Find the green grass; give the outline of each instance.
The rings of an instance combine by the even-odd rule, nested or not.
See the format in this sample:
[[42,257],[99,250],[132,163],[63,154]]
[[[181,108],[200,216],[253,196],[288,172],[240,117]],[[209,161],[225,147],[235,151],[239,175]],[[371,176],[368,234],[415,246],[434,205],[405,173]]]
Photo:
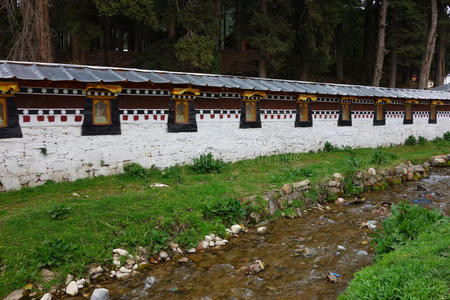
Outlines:
[[[239,199],[276,188],[280,188],[283,183],[303,180],[307,178],[316,184],[335,172],[346,173],[349,157],[359,160],[359,168],[367,168],[374,154],[375,149],[355,149],[350,151],[277,155],[261,157],[225,165],[219,174],[197,174],[190,166],[178,166],[164,172],[154,169],[142,170],[134,165],[130,174],[112,176],[58,183],[50,182],[38,187],[24,189],[0,194],[0,298],[15,289],[22,287],[29,282],[38,282],[41,266],[50,266],[62,279],[69,272],[76,275],[86,273],[85,265],[96,262],[103,264],[111,263],[111,250],[120,246],[132,252],[137,245],[147,247],[155,253],[168,247],[169,241],[175,240],[185,247],[197,244],[205,234],[214,233],[224,235],[226,226],[241,219],[246,212],[233,199]],[[450,153],[450,143],[442,140],[437,143],[428,143],[424,145],[391,147],[383,149],[387,153],[394,153],[395,157],[384,162],[383,167],[388,167],[407,161],[420,162],[435,154]],[[168,184],[170,188],[151,189],[150,184],[157,182]],[[77,193],[82,197],[74,197],[71,193]]]
[[[384,231],[383,236],[378,237],[378,242],[385,243],[395,247],[389,249],[382,247],[383,252],[387,251],[389,253],[379,256],[374,265],[365,268],[355,273],[354,277],[344,295],[339,296],[339,300],[354,299],[449,299],[450,283],[450,225],[449,218],[444,218],[438,212],[432,212],[414,205],[402,205],[400,209],[404,212],[387,219],[382,225],[388,225],[389,229]],[[395,229],[389,227],[395,223],[401,229]],[[441,218],[435,218],[438,214]],[[391,243],[394,239],[395,243]]]

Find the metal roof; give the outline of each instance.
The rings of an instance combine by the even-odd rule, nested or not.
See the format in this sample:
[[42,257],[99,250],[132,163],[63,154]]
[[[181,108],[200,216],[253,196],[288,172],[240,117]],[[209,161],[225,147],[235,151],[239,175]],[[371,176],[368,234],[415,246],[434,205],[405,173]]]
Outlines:
[[71,81],[89,83],[121,83],[125,82],[142,83],[188,84],[201,87],[213,87],[234,88],[248,90],[256,90],[268,92],[278,92],[320,94],[330,96],[382,97],[397,98],[428,99],[450,100],[450,93],[441,87],[430,90],[406,89],[324,83],[298,81],[278,79],[260,78],[226,75],[174,72],[125,68],[92,66],[61,64],[8,61],[0,60],[0,80],[30,80]]
[[450,83],[447,83],[449,84],[445,84],[437,87],[432,88],[431,90],[438,91],[443,91],[450,92]]

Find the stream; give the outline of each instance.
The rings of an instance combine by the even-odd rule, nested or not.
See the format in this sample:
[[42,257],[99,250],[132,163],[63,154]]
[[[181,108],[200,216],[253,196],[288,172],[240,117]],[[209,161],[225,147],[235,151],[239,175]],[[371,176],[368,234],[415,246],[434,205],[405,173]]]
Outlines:
[[[379,228],[383,217],[379,214],[381,206],[386,207],[389,214],[389,204],[405,200],[420,200],[422,206],[439,209],[447,216],[450,212],[450,168],[434,170],[429,178],[396,186],[384,191],[375,191],[364,193],[360,198],[366,198],[365,203],[348,206],[329,205],[329,210],[312,212],[304,217],[293,219],[280,219],[267,225],[267,232],[263,235],[257,234],[254,228],[236,238],[231,238],[229,245],[221,249],[211,249],[199,254],[189,255],[190,262],[183,264],[171,261],[153,266],[146,272],[128,279],[117,281],[105,282],[100,285],[110,291],[112,299],[216,299],[336,299],[339,294],[343,293],[356,271],[372,263],[374,253],[369,243],[373,229],[361,228],[360,223],[370,220],[376,221]],[[266,264],[264,270],[257,274],[249,275],[239,269],[253,263],[257,258]],[[339,274],[336,282],[330,282],[324,279],[329,271]]]

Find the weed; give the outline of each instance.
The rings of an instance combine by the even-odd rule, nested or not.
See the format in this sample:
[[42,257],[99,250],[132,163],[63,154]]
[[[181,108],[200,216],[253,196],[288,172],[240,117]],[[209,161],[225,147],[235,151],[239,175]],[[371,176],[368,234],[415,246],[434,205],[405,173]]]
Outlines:
[[41,155],[42,153],[45,157],[47,154],[47,149],[44,147],[40,148]]
[[70,212],[70,208],[68,207],[66,207],[62,204],[55,204],[53,208],[47,211],[47,213],[51,219],[56,220],[62,220],[66,219]]
[[444,133],[443,138],[445,141],[450,142],[450,131],[446,131],[448,132]]
[[377,148],[376,148],[373,154],[371,159],[371,163],[374,164],[380,165],[384,164],[390,159],[395,159],[396,157],[396,155],[392,153],[388,153],[383,150],[383,148],[379,147]]
[[37,246],[34,250],[34,261],[37,268],[43,268],[47,267],[49,268],[58,267],[63,265],[71,261],[72,257],[76,255],[75,253],[78,247],[71,243],[60,239],[54,239],[52,240],[44,240],[41,245]]
[[203,209],[203,213],[205,217],[210,218],[218,218],[222,220],[225,225],[229,225],[231,224],[240,222],[245,216],[245,211],[242,206],[239,200],[234,198],[224,198],[220,199],[216,199],[207,203]]
[[194,172],[198,174],[217,173],[221,173],[224,167],[225,167],[225,163],[220,159],[214,159],[214,158],[211,152],[207,154],[203,154],[198,158],[194,158],[194,163],[191,167],[194,171]]
[[417,143],[417,139],[412,135],[411,135],[405,140],[404,145],[407,146],[415,146]]
[[166,178],[174,180],[176,183],[181,184],[185,182],[185,179],[183,175],[182,176],[183,169],[179,166],[172,166],[174,167],[170,167],[163,170],[162,175],[163,178]]
[[325,143],[322,151],[325,152],[337,152],[339,149],[339,147],[333,146],[330,142],[326,141]]
[[373,241],[375,249],[377,255],[387,253],[395,249],[398,245],[407,243],[409,241],[416,238],[420,233],[425,231],[436,224],[439,220],[444,219],[440,211],[423,209],[417,205],[413,205],[406,203],[392,204],[392,215],[383,221],[383,231],[378,231]]
[[137,163],[129,163],[131,164],[127,164],[123,167],[125,174],[126,174],[132,177],[139,178],[145,178],[147,175],[147,170],[139,164]]
[[421,136],[419,136],[418,139],[418,144],[423,146],[424,145],[428,143],[428,141],[425,137]]

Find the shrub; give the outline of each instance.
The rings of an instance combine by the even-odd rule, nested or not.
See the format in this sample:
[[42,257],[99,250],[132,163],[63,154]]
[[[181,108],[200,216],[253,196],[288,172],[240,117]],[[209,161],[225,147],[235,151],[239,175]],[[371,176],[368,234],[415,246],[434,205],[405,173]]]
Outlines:
[[34,250],[34,260],[36,264],[36,267],[40,269],[46,267],[51,268],[58,267],[71,262],[72,258],[76,255],[75,251],[76,251],[78,247],[69,242],[59,239],[55,239],[51,240],[44,240],[41,245],[37,246]]
[[376,148],[372,155],[371,162],[371,163],[379,165],[381,165],[385,163],[390,159],[395,159],[396,157],[396,155],[392,153],[389,153],[385,152],[383,148],[379,147],[377,148]]
[[417,139],[412,135],[411,135],[405,140],[404,145],[409,146],[413,146],[417,144]]
[[162,175],[163,178],[166,178],[174,180],[176,183],[181,184],[185,182],[185,179],[183,175],[182,174],[182,168],[178,166],[172,166],[174,167],[170,167],[163,170]]
[[220,159],[214,159],[214,158],[211,152],[207,154],[203,154],[198,158],[194,158],[194,163],[192,167],[193,171],[199,174],[216,173],[221,173],[222,169],[225,167],[225,163]]
[[55,204],[52,209],[48,210],[47,213],[51,219],[56,220],[61,220],[66,219],[70,212],[70,208],[68,207],[66,207],[62,204]]
[[399,245],[404,244],[411,240],[415,239],[420,233],[428,230],[440,220],[444,217],[442,215],[439,211],[433,210],[429,210],[422,208],[417,205],[413,205],[406,203],[399,203],[398,205],[394,204],[392,206],[392,215],[383,221],[383,231],[378,230],[372,242],[374,246],[376,254],[379,255],[392,251]]
[[450,141],[450,131],[449,131],[445,133],[444,132],[443,139],[446,141]]
[[425,137],[421,136],[419,136],[418,139],[418,144],[420,145],[424,145],[428,143],[428,141]]
[[165,248],[167,243],[169,239],[168,235],[164,231],[156,229],[151,229],[145,233],[143,237],[141,242],[145,243],[145,245],[150,246],[151,249],[154,254]]
[[139,164],[137,163],[129,163],[131,164],[127,164],[123,167],[125,174],[126,174],[132,177],[141,178],[145,178],[147,175],[147,170]]
[[444,147],[446,145],[446,141],[444,139],[440,137],[436,137],[432,142],[437,146],[440,147]]
[[323,152],[336,152],[340,149],[338,147],[334,146],[329,142],[327,142],[329,141],[325,142],[323,149]]
[[228,225],[240,222],[245,216],[245,211],[242,206],[239,200],[234,198],[224,198],[212,200],[207,203],[203,209],[203,213],[205,217],[213,219],[214,218],[218,218],[223,221],[224,225]]

